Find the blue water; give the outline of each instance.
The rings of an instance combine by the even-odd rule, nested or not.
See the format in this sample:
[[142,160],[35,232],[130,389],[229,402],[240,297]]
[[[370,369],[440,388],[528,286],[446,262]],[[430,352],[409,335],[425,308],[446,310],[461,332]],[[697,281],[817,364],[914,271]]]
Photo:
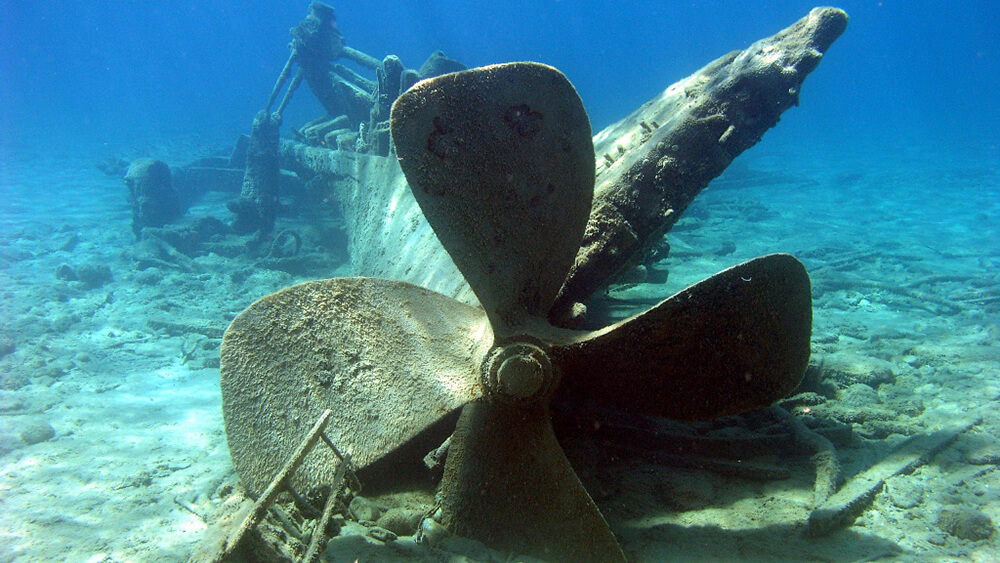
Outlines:
[[[125,4],[100,0],[93,2],[2,2],[0,10],[3,136],[16,139],[58,129],[64,136],[103,137],[177,129],[245,129],[248,118],[261,106],[285,60],[287,31],[303,17],[306,2],[167,2],[144,0]],[[807,13],[814,4],[800,1],[620,2],[521,1],[484,4],[449,0],[426,7],[407,1],[351,2],[337,6],[339,23],[349,45],[378,57],[393,53],[414,69],[436,48],[470,66],[515,60],[537,60],[560,68],[580,90],[596,130],[620,118],[671,83],[717,57],[777,31]],[[790,112],[776,135],[817,138],[850,152],[852,146],[890,147],[918,143],[968,147],[996,160],[1000,104],[996,95],[1000,72],[1000,38],[995,30],[1000,5],[990,1],[889,1],[850,1],[839,5],[851,15],[850,27],[803,90],[803,109]],[[315,115],[316,107],[306,95],[299,95],[286,122]]]
[[[108,157],[177,159],[172,166],[228,150],[262,107],[288,56],[288,31],[305,16],[308,0],[255,2],[164,0],[44,2],[0,0],[0,325],[0,560],[185,561],[205,528],[194,512],[214,510],[224,499],[218,484],[235,480],[222,432],[218,364],[220,333],[237,312],[265,294],[329,271],[292,274],[201,253],[190,268],[139,267],[122,180],[93,166]],[[796,528],[807,516],[812,473],[806,456],[795,457],[791,484],[732,485],[754,492],[729,498],[717,480],[715,492],[678,485],[687,495],[628,534],[632,507],[643,517],[647,496],[636,479],[597,500],[637,561],[659,561],[676,546],[691,561],[751,556],[760,549],[759,560],[871,560],[885,553],[988,561],[1000,554],[1000,533],[987,540],[958,539],[937,524],[943,506],[968,506],[1000,523],[1000,445],[1000,323],[1000,2],[992,0],[852,0],[840,3],[851,22],[801,88],[800,103],[698,198],[670,236],[669,282],[614,290],[639,308],[747,258],[778,251],[795,253],[811,272],[814,304],[813,359],[826,358],[829,375],[841,369],[833,410],[863,394],[862,408],[895,415],[918,403],[917,414],[898,414],[899,433],[851,422],[856,440],[843,450],[846,478],[864,471],[906,436],[981,417],[984,421],[935,462],[894,483],[926,491],[912,510],[881,494],[853,528],[820,542],[802,539]],[[556,66],[576,85],[597,133],[708,62],[784,29],[815,6],[802,0],[608,1],[584,0],[458,1],[356,0],[334,4],[347,45],[379,58],[393,53],[415,69],[436,49],[470,67],[527,59]],[[57,277],[58,266],[110,264],[114,280],[93,289]],[[284,114],[283,135],[325,112],[304,86]],[[893,378],[859,390],[847,367],[855,364],[889,370]],[[700,508],[750,512],[761,522],[696,520]],[[215,191],[188,211],[230,219],[222,195]],[[674,484],[667,468],[609,465],[615,471]],[[739,505],[772,495],[793,521],[767,524],[770,508]],[[49,425],[54,435],[31,445],[20,430],[28,423]],[[187,334],[162,319],[187,321],[203,332]],[[691,519],[677,506],[694,501]],[[597,467],[588,478],[604,479]]]

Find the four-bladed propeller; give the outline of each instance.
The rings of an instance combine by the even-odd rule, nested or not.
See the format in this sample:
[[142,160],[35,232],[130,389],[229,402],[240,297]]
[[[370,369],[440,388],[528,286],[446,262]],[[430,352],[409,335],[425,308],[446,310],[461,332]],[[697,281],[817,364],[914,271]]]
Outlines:
[[[811,308],[809,279],[802,265],[790,255],[769,255],[735,266],[682,291],[644,313],[598,331],[573,331],[549,325],[548,312],[576,257],[589,216],[594,184],[594,156],[588,119],[576,90],[557,69],[534,63],[512,63],[450,74],[417,84],[397,100],[392,110],[392,135],[400,165],[425,216],[483,306],[483,311],[408,284],[367,278],[343,278],[294,286],[257,302],[235,320],[223,340],[222,384],[227,434],[237,471],[251,489],[261,490],[283,461],[282,453],[322,409],[333,408],[334,439],[362,466],[379,460],[455,410],[462,408],[452,439],[439,492],[442,523],[453,532],[497,547],[554,561],[621,561],[625,558],[605,520],[575,474],[553,433],[548,406],[556,392],[583,397],[629,411],[688,420],[709,419],[771,404],[795,388],[808,364]],[[304,479],[321,479],[332,474],[333,460],[310,462]]]

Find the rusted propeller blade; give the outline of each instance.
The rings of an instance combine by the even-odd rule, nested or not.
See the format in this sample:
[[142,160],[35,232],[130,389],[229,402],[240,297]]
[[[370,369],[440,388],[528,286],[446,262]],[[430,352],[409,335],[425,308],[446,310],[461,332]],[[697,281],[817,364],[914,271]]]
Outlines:
[[394,102],[391,119],[391,130],[399,161],[425,216],[484,307],[498,336],[516,333],[525,315],[546,316],[578,252],[591,207],[595,167],[590,125],[579,96],[565,76],[554,68],[536,63],[510,63],[445,75],[417,84]]
[[789,254],[776,254],[757,258],[725,270],[674,295],[651,310],[589,335],[577,343],[555,349],[553,362],[563,368],[561,392],[583,396],[628,411],[683,420],[706,420],[769,405],[785,396],[797,386],[808,364],[811,328],[811,298],[809,278],[803,265]]
[[624,562],[624,556],[607,524],[574,472],[557,441],[550,424],[547,408],[540,404],[525,406],[475,401],[464,408],[452,438],[439,495],[445,527],[457,534],[478,539],[491,546],[553,562]]
[[[221,385],[227,441],[237,473],[250,490],[259,494],[276,474],[310,426],[326,408],[334,411],[326,432],[340,449],[352,455],[355,467],[361,469],[379,460],[448,414],[482,394],[479,375],[483,343],[491,341],[486,317],[481,310],[411,284],[366,278],[339,278],[293,286],[261,299],[239,315],[225,332],[221,352]],[[311,487],[331,482],[338,460],[325,448],[317,448],[296,473],[292,486]]]

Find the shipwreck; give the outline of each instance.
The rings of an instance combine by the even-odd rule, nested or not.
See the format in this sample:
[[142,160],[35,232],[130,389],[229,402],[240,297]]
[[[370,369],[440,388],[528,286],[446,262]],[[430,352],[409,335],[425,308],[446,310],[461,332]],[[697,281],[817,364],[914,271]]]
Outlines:
[[[801,263],[787,253],[764,256],[725,270],[640,313],[609,325],[587,311],[590,297],[623,279],[646,279],[657,274],[653,261],[661,242],[699,192],[797,104],[803,83],[848,24],[844,11],[819,7],[781,32],[715,60],[596,135],[569,77],[542,63],[517,62],[470,69],[438,51],[418,69],[407,69],[395,55],[378,60],[347,46],[331,7],[314,1],[306,18],[291,31],[290,56],[242,148],[240,194],[229,205],[233,230],[257,245],[273,245],[282,234],[279,200],[282,170],[297,172],[344,214],[351,276],[299,284],[263,298],[239,315],[226,331],[221,353],[221,382],[227,438],[234,466],[248,497],[225,514],[193,560],[316,560],[329,534],[331,514],[344,511],[360,487],[392,486],[399,475],[426,470],[425,458],[439,470],[436,500],[411,530],[430,546],[443,534],[473,538],[490,547],[552,561],[623,561],[626,555],[561,448],[552,424],[553,405],[595,404],[626,413],[682,420],[705,420],[771,405],[797,387],[808,365],[812,310],[809,277]],[[304,82],[328,114],[280,138],[283,110]],[[307,518],[266,515],[284,490]],[[346,59],[375,74],[372,79],[337,62]]]

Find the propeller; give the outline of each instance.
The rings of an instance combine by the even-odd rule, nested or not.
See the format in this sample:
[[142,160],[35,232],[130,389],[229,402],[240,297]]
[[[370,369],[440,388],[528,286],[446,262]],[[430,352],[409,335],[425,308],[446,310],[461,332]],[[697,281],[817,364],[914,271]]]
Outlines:
[[393,104],[391,128],[399,162],[427,219],[485,309],[493,339],[481,368],[484,396],[464,406],[450,446],[439,493],[442,523],[453,532],[503,548],[557,561],[608,561],[625,560],[616,540],[560,448],[550,424],[549,404],[562,379],[568,390],[626,409],[690,419],[711,418],[766,405],[790,392],[798,382],[807,364],[811,313],[808,277],[800,263],[788,255],[766,256],[731,269],[682,292],[649,311],[603,330],[589,333],[564,330],[548,325],[547,314],[576,256],[590,212],[594,180],[594,157],[589,121],[574,87],[555,68],[533,63],[513,63],[448,75],[416,85]]
[[[581,396],[625,410],[690,420],[707,419],[767,405],[791,392],[800,380],[808,361],[811,312],[809,279],[803,266],[792,256],[777,254],[751,260],[689,287],[642,314],[598,331],[575,331],[549,325],[548,313],[579,249],[589,215],[594,185],[594,156],[588,119],[574,86],[556,69],[535,63],[510,63],[451,74],[418,83],[394,103],[390,128],[400,164],[427,219],[481,303],[481,310],[406,283],[364,278],[343,278],[295,286],[256,302],[233,321],[222,343],[222,387],[227,436],[236,469],[244,482],[267,483],[304,429],[324,408],[334,408],[335,441],[362,466],[378,462],[460,408],[439,491],[440,522],[452,532],[500,548],[553,561],[625,561],[611,529],[577,477],[553,433],[549,406],[555,393]],[[311,479],[332,476],[333,460],[307,461],[305,474]]]
[[[482,310],[408,283],[366,278],[337,278],[295,285],[257,301],[234,319],[224,336],[221,348],[221,388],[227,440],[234,466],[244,484],[253,493],[262,493],[298,445],[305,432],[326,408],[334,412],[325,432],[340,449],[350,454],[355,468],[367,468],[404,445],[459,407],[482,395],[478,372],[484,333],[489,330]],[[290,485],[303,488],[332,482],[339,460],[328,448],[316,448],[296,471]]]

